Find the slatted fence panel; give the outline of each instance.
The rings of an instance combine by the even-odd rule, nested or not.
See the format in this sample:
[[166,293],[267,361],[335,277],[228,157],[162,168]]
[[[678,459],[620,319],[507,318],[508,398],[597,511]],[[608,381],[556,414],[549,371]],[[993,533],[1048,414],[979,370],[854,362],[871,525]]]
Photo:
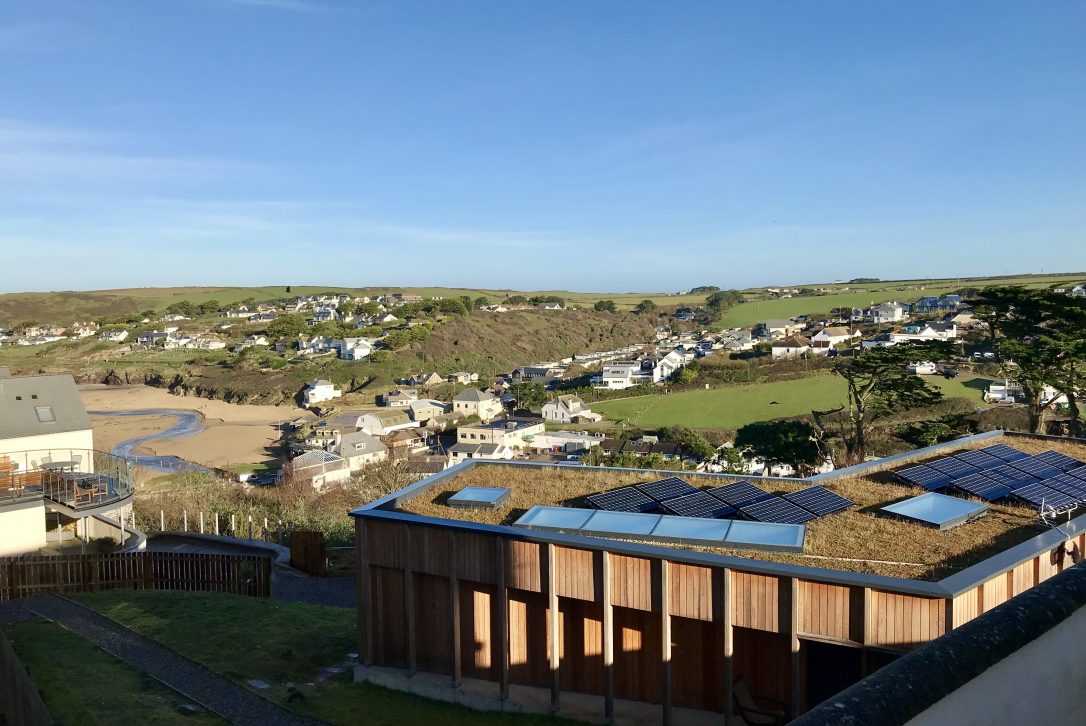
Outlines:
[[271,558],[257,555],[230,555],[142,552],[132,553],[49,556],[30,555],[17,558],[0,558],[0,602],[40,594],[60,594],[90,592],[113,589],[207,591],[262,597],[270,597]]

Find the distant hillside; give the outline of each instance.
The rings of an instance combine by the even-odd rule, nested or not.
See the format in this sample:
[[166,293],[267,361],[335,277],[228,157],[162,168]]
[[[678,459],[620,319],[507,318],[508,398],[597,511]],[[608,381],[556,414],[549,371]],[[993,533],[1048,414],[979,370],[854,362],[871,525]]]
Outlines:
[[655,318],[638,316],[626,313],[611,314],[580,310],[550,311],[516,311],[498,314],[476,312],[467,317],[443,324],[436,329],[430,338],[413,350],[398,351],[397,356],[401,369],[436,369],[442,372],[462,370],[491,374],[509,370],[516,366],[542,361],[553,361],[576,354],[615,348],[654,340]]

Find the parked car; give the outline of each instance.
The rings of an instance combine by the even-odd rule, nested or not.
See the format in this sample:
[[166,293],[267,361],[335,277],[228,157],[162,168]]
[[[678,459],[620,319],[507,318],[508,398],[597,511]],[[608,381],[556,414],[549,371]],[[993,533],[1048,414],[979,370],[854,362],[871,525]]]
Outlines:
[[952,368],[945,368],[942,372],[943,376],[948,379],[952,379],[958,377],[959,373],[956,369]]

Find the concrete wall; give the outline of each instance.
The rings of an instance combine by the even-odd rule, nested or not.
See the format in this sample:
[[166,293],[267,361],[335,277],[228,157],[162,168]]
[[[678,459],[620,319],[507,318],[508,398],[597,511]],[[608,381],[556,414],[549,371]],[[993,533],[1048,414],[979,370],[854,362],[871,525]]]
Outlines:
[[1081,688],[1081,674],[1086,671],[1086,649],[1081,647],[1083,633],[1086,633],[1086,607],[1082,607],[1068,618],[950,694],[907,723],[914,726],[940,726],[951,723],[956,726],[987,725],[996,723],[1041,724],[1069,724],[1082,723],[1086,712],[1086,689]]
[[46,545],[46,526],[44,501],[36,501],[0,507],[0,557],[18,555],[36,551]]

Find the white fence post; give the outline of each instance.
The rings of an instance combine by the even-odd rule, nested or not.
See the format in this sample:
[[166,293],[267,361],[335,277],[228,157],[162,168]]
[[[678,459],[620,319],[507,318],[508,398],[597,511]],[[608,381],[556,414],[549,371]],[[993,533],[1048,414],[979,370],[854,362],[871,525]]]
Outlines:
[[187,510],[183,510],[183,531],[187,533]]
[[236,524],[235,515],[231,513],[230,518],[230,536],[236,536]]
[[160,509],[160,531],[163,532],[165,531],[164,516],[164,511]]
[[201,534],[204,534],[204,513],[200,510],[199,517],[199,530]]
[[215,511],[215,536],[218,537],[219,535],[219,513]]
[[253,539],[253,519],[251,513],[248,518],[248,539],[251,540]]

